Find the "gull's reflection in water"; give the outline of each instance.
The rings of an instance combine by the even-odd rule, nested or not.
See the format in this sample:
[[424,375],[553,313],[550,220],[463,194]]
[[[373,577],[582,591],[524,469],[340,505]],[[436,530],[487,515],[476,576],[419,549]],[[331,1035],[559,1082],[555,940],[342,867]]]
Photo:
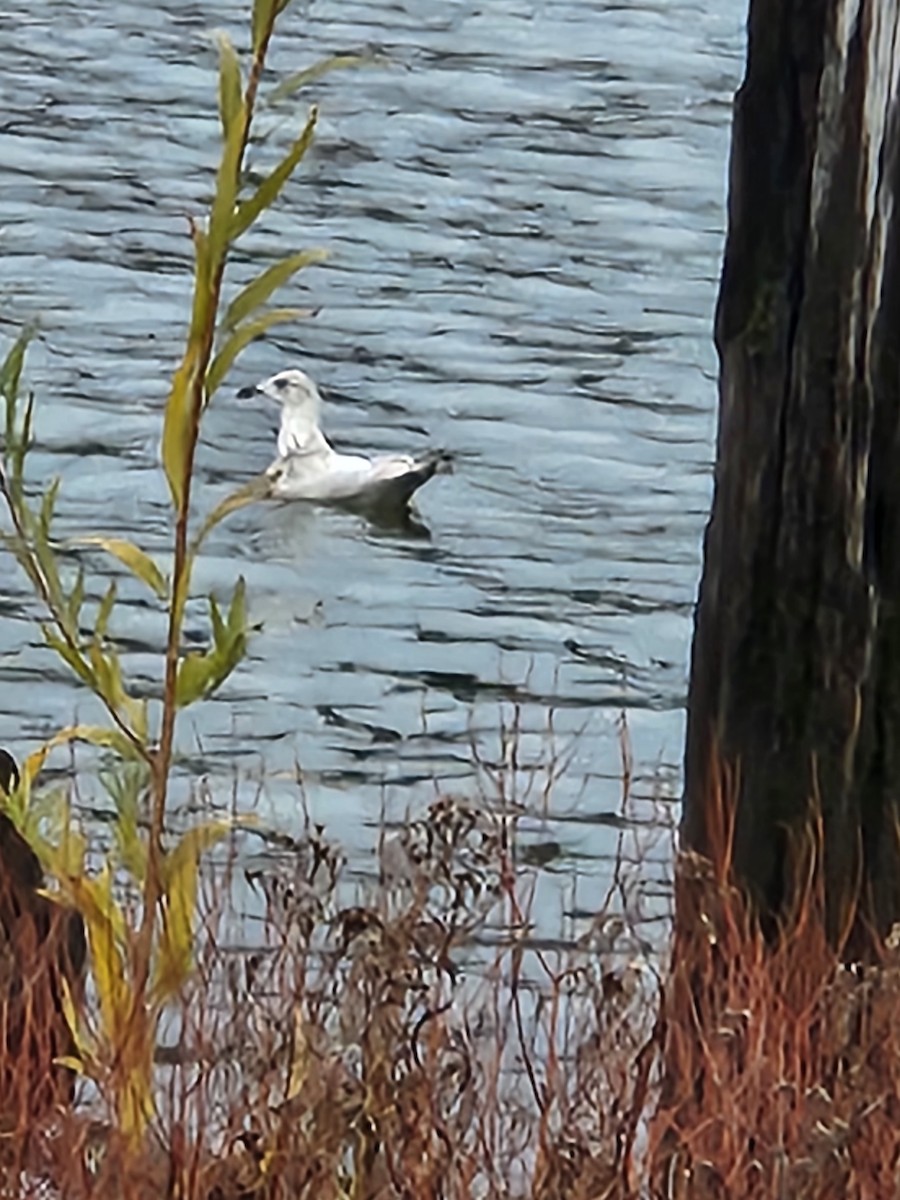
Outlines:
[[260,507],[262,516],[252,537],[258,552],[271,561],[280,559],[296,562],[319,560],[327,554],[326,543],[350,539],[392,544],[398,554],[431,561],[438,557],[430,526],[417,510],[408,504],[364,504],[357,502],[332,503],[325,505],[270,500]]
[[398,536],[419,541],[431,541],[431,531],[420,514],[407,503],[390,503],[373,504],[348,503],[341,506],[347,511],[355,513],[363,519],[372,535],[387,537]]

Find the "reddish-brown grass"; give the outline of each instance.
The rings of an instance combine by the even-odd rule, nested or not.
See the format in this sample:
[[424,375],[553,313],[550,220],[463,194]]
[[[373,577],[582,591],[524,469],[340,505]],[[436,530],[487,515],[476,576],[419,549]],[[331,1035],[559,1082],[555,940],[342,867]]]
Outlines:
[[521,863],[514,819],[444,799],[399,834],[382,881],[349,894],[340,857],[314,829],[272,869],[251,878],[263,911],[254,953],[235,954],[224,945],[229,918],[222,875],[210,880],[196,976],[177,1013],[178,1047],[159,1054],[157,1118],[145,1143],[130,1145],[112,1127],[109,1098],[86,1092],[74,1108],[58,1105],[30,1120],[27,1143],[10,1126],[0,1164],[0,1194],[91,1198],[172,1196],[192,1200],[506,1200],[645,1200],[887,1198],[898,1194],[900,1142],[900,948],[889,941],[878,964],[847,968],[825,937],[815,820],[796,853],[801,889],[778,937],[764,938],[730,868],[734,790],[725,776],[712,806],[718,820],[710,859],[681,855],[676,874],[674,921],[669,946],[650,951],[637,941],[632,912],[608,897],[588,935],[570,946],[543,943],[530,934],[535,871]]

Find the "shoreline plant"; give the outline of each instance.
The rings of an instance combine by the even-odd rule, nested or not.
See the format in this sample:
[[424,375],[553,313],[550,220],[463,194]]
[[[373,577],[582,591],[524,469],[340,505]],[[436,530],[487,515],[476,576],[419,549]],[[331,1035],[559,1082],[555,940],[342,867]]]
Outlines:
[[[287,0],[253,0],[249,54],[244,62],[226,35],[219,33],[218,106],[222,145],[207,217],[189,221],[194,254],[192,301],[185,346],[165,403],[160,455],[171,502],[171,559],[168,567],[129,539],[93,534],[83,540],[106,551],[147,588],[165,615],[166,633],[157,701],[142,695],[129,677],[115,642],[117,583],[110,583],[92,615],[87,609],[85,569],[67,573],[54,541],[53,524],[60,493],[59,478],[34,500],[26,476],[35,398],[21,399],[21,379],[30,330],[19,335],[0,369],[0,389],[5,405],[5,436],[0,457],[0,493],[10,522],[2,541],[24,573],[43,608],[41,628],[45,642],[101,702],[109,724],[66,727],[28,757],[9,810],[86,924],[97,1000],[95,1019],[88,1024],[67,1004],[77,1050],[70,1063],[109,1096],[123,1135],[140,1140],[152,1116],[153,1051],[160,1014],[182,989],[191,968],[199,856],[229,831],[229,822],[208,820],[190,829],[170,846],[166,839],[167,811],[178,714],[219,689],[244,656],[248,633],[244,580],[238,579],[226,604],[208,598],[208,644],[202,651],[185,647],[184,624],[195,562],[210,531],[232,511],[264,494],[264,482],[255,480],[199,518],[193,510],[194,460],[204,414],[241,351],[273,326],[305,316],[304,310],[269,306],[272,295],[302,269],[324,258],[322,251],[302,248],[272,263],[226,297],[227,267],[232,249],[276,201],[313,142],[318,112],[313,106],[285,154],[255,184],[245,181],[245,167],[270,43]],[[84,841],[65,819],[66,836],[55,844],[41,834],[36,812],[29,817],[32,785],[50,749],[77,739],[112,752],[126,767],[116,791],[116,850],[94,876],[86,871]],[[346,66],[346,55],[291,77],[275,89],[282,100],[329,66]],[[141,901],[129,910],[118,900],[113,878],[123,872]],[[138,819],[143,796],[150,797],[146,825]]]

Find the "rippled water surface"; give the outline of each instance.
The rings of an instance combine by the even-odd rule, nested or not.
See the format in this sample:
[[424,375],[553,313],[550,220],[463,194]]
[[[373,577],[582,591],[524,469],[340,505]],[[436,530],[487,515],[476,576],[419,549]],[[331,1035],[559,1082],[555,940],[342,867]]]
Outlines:
[[[244,509],[215,532],[197,576],[198,588],[223,593],[244,574],[258,631],[248,659],[214,702],[190,710],[180,730],[186,766],[207,773],[213,798],[258,804],[284,830],[297,826],[295,763],[301,764],[309,807],[366,867],[382,806],[397,815],[445,790],[470,795],[485,787],[473,759],[498,760],[501,722],[519,722],[518,752],[526,765],[559,753],[570,761],[544,816],[543,776],[530,795],[536,837],[560,843],[554,870],[594,870],[614,850],[620,789],[616,717],[626,710],[643,792],[677,791],[691,613],[709,496],[715,397],[711,318],[721,251],[730,100],[741,67],[743,0],[677,4],[659,0],[384,0],[313,0],[287,10],[272,58],[272,79],[335,51],[377,50],[377,62],[319,81],[303,97],[265,110],[250,166],[265,169],[317,100],[322,112],[318,142],[279,207],[234,263],[233,283],[295,247],[324,245],[332,255],[282,296],[319,314],[249,348],[208,416],[199,469],[199,502],[207,506],[270,462],[276,414],[236,401],[236,388],[291,363],[302,363],[327,391],[327,427],[343,449],[448,448],[458,467],[419,493],[428,538],[372,527],[347,512],[272,505]],[[157,459],[161,409],[183,334],[191,278],[187,218],[207,201],[217,149],[214,25],[243,41],[243,5],[233,0],[136,4],[94,0],[8,0],[0,14],[0,330],[37,317],[43,334],[26,372],[39,401],[34,476],[63,476],[59,535],[120,531],[165,554],[168,503]],[[6,562],[0,628],[0,738],[21,752],[72,716],[91,717],[91,703],[39,645],[28,591]],[[138,587],[123,579],[118,634],[130,669],[152,687],[163,626]]]

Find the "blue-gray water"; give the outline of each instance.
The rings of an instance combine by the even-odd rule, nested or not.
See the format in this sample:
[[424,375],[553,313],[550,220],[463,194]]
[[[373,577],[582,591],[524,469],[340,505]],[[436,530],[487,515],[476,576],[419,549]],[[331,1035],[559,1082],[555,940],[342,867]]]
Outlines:
[[[730,102],[742,62],[744,0],[672,5],[664,0],[398,0],[382,4],[313,0],[285,13],[272,55],[272,81],[329,53],[374,49],[378,62],[331,75],[295,100],[264,112],[250,165],[264,170],[301,124],[308,102],[321,103],[319,139],[296,179],[234,263],[233,284],[295,247],[328,247],[329,263],[309,271],[280,300],[318,308],[318,316],[250,347],[209,413],[199,465],[198,501],[206,507],[271,461],[276,414],[236,401],[234,390],[288,364],[301,364],[331,392],[326,426],[343,449],[405,450],[437,445],[456,455],[456,473],[429,483],[418,503],[430,540],[370,528],[354,515],[293,505],[247,508],[212,536],[195,582],[221,595],[244,574],[256,633],[248,659],[214,701],[187,712],[179,740],[192,776],[205,771],[213,801],[255,804],[283,830],[298,827],[297,763],[311,811],[366,870],[382,806],[397,815],[443,791],[469,796],[490,787],[473,762],[500,758],[498,727],[518,719],[521,760],[570,759],[542,821],[544,777],[528,797],[536,836],[560,842],[556,871],[602,872],[618,833],[605,817],[620,804],[617,714],[627,711],[641,793],[677,794],[691,616],[710,490],[715,411],[715,359],[710,330],[722,245]],[[187,218],[207,201],[217,149],[214,25],[245,43],[243,4],[166,0],[154,5],[85,0],[8,1],[0,18],[0,335],[35,317],[43,330],[26,372],[38,400],[34,478],[62,475],[59,536],[117,531],[165,554],[169,509],[157,458],[162,406],[183,335],[191,275]],[[96,716],[90,701],[40,645],[27,588],[6,559],[0,629],[0,740],[22,753],[59,725]],[[162,625],[139,586],[123,579],[117,632],[128,668],[147,683],[158,676]]]

